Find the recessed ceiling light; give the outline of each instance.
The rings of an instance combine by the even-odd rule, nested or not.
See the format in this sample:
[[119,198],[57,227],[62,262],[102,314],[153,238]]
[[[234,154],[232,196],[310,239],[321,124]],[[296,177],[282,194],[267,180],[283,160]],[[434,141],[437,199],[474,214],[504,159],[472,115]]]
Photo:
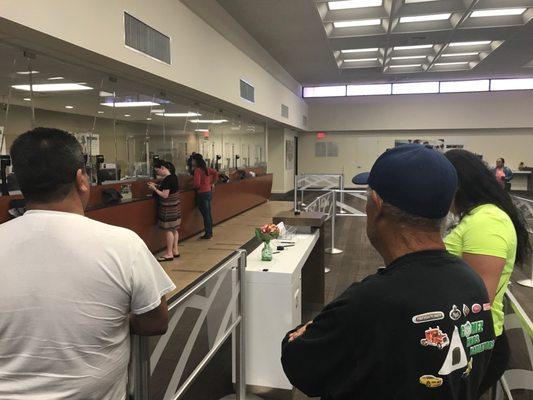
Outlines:
[[34,84],[31,89],[29,85],[12,85],[13,88],[19,90],[28,91],[33,90],[33,92],[50,92],[73,91],[92,90],[93,88],[86,85],[82,83],[55,83],[51,84]]
[[98,114],[102,114],[105,112],[103,111],[97,111]]
[[473,41],[469,42],[453,42],[449,44],[449,47],[457,47],[470,46],[474,46],[487,45],[491,43],[491,41]]
[[209,129],[195,129],[195,132],[201,132],[206,133],[204,132],[209,132]]
[[202,115],[200,114],[195,112],[179,113],[166,113],[163,111],[164,112],[159,112],[155,114],[159,116],[172,117],[197,117]]
[[38,74],[39,72],[40,71],[33,70],[31,71],[20,71],[16,72],[17,74],[22,75]]
[[23,98],[24,101],[31,101],[31,98]]
[[328,6],[330,10],[338,10],[354,8],[375,7],[382,6],[384,0],[344,0],[342,1],[329,1]]
[[75,107],[71,105],[66,105],[65,108],[68,109],[72,109]]
[[356,27],[369,26],[380,25],[381,23],[381,19],[363,19],[361,20],[342,21],[334,22],[333,24],[335,28],[341,28]]
[[418,59],[422,59],[428,57],[424,55],[417,55],[415,56],[404,56],[392,57],[392,60],[401,60]]
[[124,117],[129,117],[132,115],[128,114],[124,114]]
[[442,54],[441,57],[456,57],[480,55],[479,54],[478,52],[465,52],[463,53],[454,53]]
[[361,59],[347,59],[343,61],[348,63],[353,62],[367,62],[376,61],[379,59],[375,58],[365,58]]
[[195,119],[197,120],[192,120],[189,122],[194,123],[205,123],[220,124],[226,122],[228,122],[229,121],[225,119],[211,120],[205,120]]
[[445,66],[458,65],[462,65],[470,63],[467,61],[463,61],[465,62],[454,62],[436,63],[433,65],[438,66]]
[[407,50],[424,49],[428,49],[433,47],[433,45],[431,44],[426,44],[422,45],[418,45],[402,46],[394,46],[393,49],[396,50]]
[[407,64],[403,65],[390,65],[389,68],[408,68],[421,67],[422,64]]
[[401,17],[400,19],[400,23],[426,22],[432,21],[445,20],[449,19],[451,15],[451,13],[442,13],[438,14],[432,14],[416,16]]
[[46,80],[62,80],[65,78],[61,76],[57,76],[55,77],[51,77]]
[[135,107],[142,107],[157,106],[160,104],[149,101],[139,101],[137,102],[108,102],[100,103],[100,105],[105,106],[118,108]]
[[508,16],[512,16],[521,15],[525,12],[526,8],[504,8],[500,9],[478,10],[472,12],[470,16],[474,18],[481,17],[487,17]]
[[415,82],[413,83],[403,83],[393,84],[393,94],[413,94],[434,93],[438,93],[439,89],[439,82]]
[[375,52],[379,50],[379,48],[364,48],[362,49],[353,49],[341,50],[341,53],[347,54],[350,53],[356,53],[371,52]]

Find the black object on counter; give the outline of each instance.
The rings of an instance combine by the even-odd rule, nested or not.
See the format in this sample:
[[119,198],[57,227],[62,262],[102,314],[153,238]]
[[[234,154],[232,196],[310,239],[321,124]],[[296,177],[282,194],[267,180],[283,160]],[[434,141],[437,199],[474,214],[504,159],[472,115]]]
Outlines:
[[111,188],[109,189],[103,189],[102,192],[102,202],[107,205],[120,202],[122,198],[122,195],[115,189]]

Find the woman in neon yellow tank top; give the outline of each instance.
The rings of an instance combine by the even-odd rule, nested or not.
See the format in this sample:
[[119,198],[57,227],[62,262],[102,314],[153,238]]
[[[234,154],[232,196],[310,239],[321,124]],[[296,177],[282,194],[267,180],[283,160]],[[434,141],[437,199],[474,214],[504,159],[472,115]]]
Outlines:
[[[522,264],[531,248],[525,221],[513,203],[509,195],[499,184],[494,175],[477,155],[464,150],[453,150],[446,153],[448,159],[458,171],[459,185],[452,208],[453,213],[460,217],[460,224],[446,236],[445,243],[448,251],[464,259],[483,279],[491,300],[491,305],[475,305],[476,310],[480,307],[491,307],[495,333],[497,337],[490,364],[479,391],[480,395],[486,391],[500,379],[506,369],[509,358],[509,348],[503,327],[504,321],[503,298],[515,263]],[[475,312],[470,304],[470,311]]]

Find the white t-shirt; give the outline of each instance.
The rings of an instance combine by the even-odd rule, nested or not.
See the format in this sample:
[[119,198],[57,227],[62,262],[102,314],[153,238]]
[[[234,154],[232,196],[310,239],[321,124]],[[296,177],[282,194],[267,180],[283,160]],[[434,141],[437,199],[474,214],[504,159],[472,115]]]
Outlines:
[[157,307],[163,295],[174,290],[175,286],[152,255],[142,240],[132,231],[98,222],[76,214],[50,211],[28,211],[24,216],[0,225],[0,400],[26,399],[41,400],[75,399],[84,400],[123,400],[126,396],[127,369],[130,353],[129,330],[129,313],[143,314]]

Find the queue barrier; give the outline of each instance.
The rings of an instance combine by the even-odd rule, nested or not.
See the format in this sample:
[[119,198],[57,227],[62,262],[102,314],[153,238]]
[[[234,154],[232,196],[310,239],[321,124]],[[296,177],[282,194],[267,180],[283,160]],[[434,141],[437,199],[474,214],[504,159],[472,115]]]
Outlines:
[[169,304],[169,324],[167,332],[163,336],[151,337],[144,337],[133,335],[129,373],[128,392],[130,400],[176,400],[180,399],[229,337],[233,335],[235,356],[235,399],[244,400],[246,396],[244,354],[244,299],[246,256],[246,251],[240,249],[230,256],[211,272],[195,284],[183,294]]
[[505,320],[505,329],[506,333],[517,330],[521,334],[512,336],[513,339],[522,338],[524,343],[514,343],[512,344],[525,346],[529,365],[529,369],[523,368],[511,368],[506,371],[495,389],[494,398],[497,400],[502,400],[505,398],[509,400],[514,400],[512,390],[524,390],[533,391],[533,346],[532,342],[533,336],[533,323],[510,290],[507,290],[504,298],[506,311]]

